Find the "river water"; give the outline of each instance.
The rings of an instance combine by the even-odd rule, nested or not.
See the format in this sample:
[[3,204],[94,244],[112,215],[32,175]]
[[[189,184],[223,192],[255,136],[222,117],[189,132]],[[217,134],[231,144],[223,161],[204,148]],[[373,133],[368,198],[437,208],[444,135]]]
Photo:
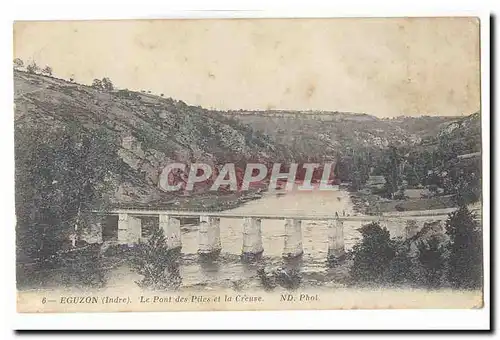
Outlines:
[[[282,255],[284,244],[284,220],[262,220],[261,228],[264,252],[262,258],[254,263],[243,263],[240,258],[243,240],[243,219],[221,218],[220,229],[222,250],[220,256],[212,262],[199,261],[198,250],[198,224],[181,225],[182,254],[179,270],[182,281],[182,289],[204,289],[209,290],[240,287],[251,288],[258,288],[260,284],[256,271],[263,267],[270,270],[285,266],[299,270],[309,282],[335,282],[337,278],[345,277],[345,268],[330,268],[327,263],[328,241],[328,229],[326,221],[302,221],[303,249],[304,253],[300,260],[291,264],[283,260]],[[340,189],[335,191],[319,191],[267,192],[259,199],[250,201],[239,207],[231,210],[232,212],[257,214],[312,215],[356,215],[349,192]],[[135,282],[141,278],[126,264],[117,264],[107,270],[105,288],[117,289],[123,291],[139,289]],[[357,230],[363,222],[344,221],[344,235],[345,249],[349,250],[359,241],[361,236]],[[56,274],[42,273],[44,283],[30,287],[34,289],[57,287]],[[396,221],[383,226],[388,228],[392,237],[402,236],[405,221]]]
[[[258,283],[256,276],[257,269],[263,266],[267,268],[275,268],[284,265],[282,254],[284,246],[284,220],[262,220],[262,239],[264,251],[262,259],[258,263],[248,264],[242,263],[240,257],[242,249],[243,235],[243,219],[221,218],[220,227],[222,251],[218,259],[211,263],[205,263],[198,261],[198,225],[182,225],[182,264],[180,268],[183,287],[203,287],[214,290],[216,286],[230,287],[239,282],[254,284]],[[251,201],[230,211],[241,213],[270,214],[325,215],[325,214],[356,215],[349,193],[344,190],[328,191],[302,192],[298,191],[278,193],[265,192],[261,199]],[[304,253],[300,262],[296,265],[301,272],[319,276],[329,271],[326,260],[328,248],[328,229],[326,221],[302,221],[303,247]],[[123,267],[118,267],[109,275],[108,286],[119,286],[132,283],[135,279],[129,268]],[[346,251],[351,249],[354,244],[359,241],[360,235],[357,229],[361,226],[361,222],[345,222],[344,223],[344,238]],[[402,235],[404,227],[403,223],[393,223],[386,226],[391,233],[392,237]]]

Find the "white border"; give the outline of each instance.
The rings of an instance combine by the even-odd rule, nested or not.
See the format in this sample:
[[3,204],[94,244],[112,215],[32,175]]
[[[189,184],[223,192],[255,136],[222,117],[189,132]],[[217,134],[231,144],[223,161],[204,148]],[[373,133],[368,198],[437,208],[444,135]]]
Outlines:
[[176,18],[229,18],[240,17],[265,18],[288,17],[367,17],[436,16],[472,16],[487,15],[487,6],[477,4],[470,0],[440,0],[398,1],[399,5],[388,1],[352,0],[347,2],[333,1],[310,0],[306,2],[298,0],[276,1],[269,0],[237,1],[219,0],[211,1],[195,0],[173,1],[149,0],[106,0],[47,0],[43,1],[29,0],[20,0],[15,2],[15,20],[26,20],[127,19]]
[[[113,1],[96,0],[76,1],[34,1],[15,1],[7,11],[9,22],[2,21],[2,46],[12,46],[12,20],[155,18],[190,17],[204,18],[223,17],[300,17],[421,16],[477,16],[481,18],[482,91],[484,183],[485,261],[486,274],[485,281],[485,308],[478,310],[382,310],[255,312],[215,312],[84,314],[15,314],[14,222],[14,189],[12,87],[11,53],[6,48],[1,55],[4,69],[0,96],[2,109],[0,135],[2,139],[1,158],[4,162],[1,173],[2,189],[0,207],[6,232],[3,241],[3,265],[8,265],[7,277],[2,280],[4,296],[1,300],[9,329],[249,329],[489,329],[489,262],[489,164],[489,19],[486,5],[470,1],[412,1],[408,3],[352,0],[330,4],[328,9],[318,6],[316,1],[288,1],[279,8],[269,1],[236,2],[232,1],[217,2],[189,1],[170,3],[146,0],[138,1]],[[227,8],[246,11],[231,11],[208,12],[205,10],[221,10]],[[267,11],[247,11],[264,7]]]

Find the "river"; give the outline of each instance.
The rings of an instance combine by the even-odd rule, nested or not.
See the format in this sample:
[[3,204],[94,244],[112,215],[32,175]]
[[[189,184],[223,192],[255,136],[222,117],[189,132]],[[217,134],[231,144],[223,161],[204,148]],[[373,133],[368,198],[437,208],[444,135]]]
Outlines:
[[[256,272],[259,267],[275,268],[283,265],[282,253],[284,245],[284,220],[262,220],[262,239],[264,251],[262,260],[253,264],[243,264],[240,259],[243,238],[242,234],[243,228],[242,219],[221,218],[220,227],[222,251],[218,259],[211,263],[202,263],[198,261],[198,225],[182,225],[182,264],[180,268],[183,287],[203,286],[210,290],[217,286],[230,287],[236,282],[257,283]],[[328,191],[302,192],[298,191],[278,193],[265,192],[261,199],[250,201],[239,207],[231,210],[239,213],[278,214],[276,213],[308,215],[324,214],[355,215],[354,208],[349,192],[343,190]],[[302,228],[304,253],[301,260],[297,265],[301,272],[319,276],[330,270],[327,265],[326,260],[328,248],[328,229],[326,221],[303,221]],[[361,237],[357,229],[361,226],[361,222],[346,222],[344,224],[344,237],[346,250],[350,249]],[[120,286],[133,281],[129,268],[119,267],[112,272],[107,285]],[[390,231],[392,236],[400,236],[404,228],[403,223],[392,223],[386,226]]]
[[[256,274],[258,269],[264,267],[271,270],[284,266],[292,266],[300,271],[309,282],[336,282],[336,278],[346,277],[345,268],[330,268],[327,263],[328,241],[328,229],[326,221],[302,221],[303,248],[304,253],[300,260],[291,264],[284,261],[282,255],[284,244],[284,220],[263,219],[261,226],[264,252],[261,260],[254,263],[243,263],[240,258],[243,239],[243,219],[221,218],[220,231],[222,250],[220,256],[210,263],[199,261],[198,248],[198,225],[190,224],[181,226],[182,251],[181,263],[179,268],[183,289],[202,289],[213,290],[218,288],[259,287],[260,282]],[[301,191],[266,193],[259,199],[250,201],[230,211],[239,213],[299,215],[318,215],[335,214],[356,215],[349,192],[340,189],[335,191],[319,191],[309,192]],[[125,291],[138,289],[135,282],[141,278],[126,264],[116,264],[107,271],[105,288],[117,289]],[[344,221],[344,235],[345,249],[349,250],[359,241],[361,236],[357,230],[363,222]],[[41,273],[43,283],[28,285],[33,289],[56,287],[59,285],[56,272]],[[404,222],[396,221],[383,225],[389,229],[392,237],[403,236]]]

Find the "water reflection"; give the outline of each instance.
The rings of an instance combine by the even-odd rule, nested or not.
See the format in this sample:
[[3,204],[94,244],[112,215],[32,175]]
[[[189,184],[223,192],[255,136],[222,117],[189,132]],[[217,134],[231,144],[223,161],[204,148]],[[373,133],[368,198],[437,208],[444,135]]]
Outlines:
[[[211,262],[194,262],[184,261],[184,284],[188,286],[202,284],[206,282],[225,285],[229,282],[243,282],[256,279],[258,270],[262,268],[293,270],[314,277],[330,272],[334,274],[340,269],[330,269],[326,260],[328,249],[328,226],[326,221],[303,221],[302,228],[304,255],[298,258],[289,260],[282,259],[282,254],[284,246],[284,220],[262,220],[262,239],[264,250],[263,256],[260,260],[248,263],[241,261],[243,223],[242,219],[228,218],[221,218],[220,224],[222,251],[218,259]],[[355,215],[354,207],[347,191],[340,190],[327,192],[292,192],[284,194],[267,193],[261,199],[249,202],[231,211],[238,213],[273,214],[281,213],[286,214],[333,214],[337,212],[341,215]],[[182,241],[182,251],[185,257],[196,257],[198,246],[198,225],[194,224],[183,228]],[[344,228],[345,246],[348,251],[360,240],[360,235],[357,229],[361,227],[362,222],[344,222]],[[402,234],[402,223],[392,222],[387,226],[393,237]]]
[[219,274],[219,272],[221,264],[219,260],[217,259],[212,259],[201,256],[199,256],[199,258],[198,262],[201,270],[201,274],[202,274],[207,277],[217,277]]

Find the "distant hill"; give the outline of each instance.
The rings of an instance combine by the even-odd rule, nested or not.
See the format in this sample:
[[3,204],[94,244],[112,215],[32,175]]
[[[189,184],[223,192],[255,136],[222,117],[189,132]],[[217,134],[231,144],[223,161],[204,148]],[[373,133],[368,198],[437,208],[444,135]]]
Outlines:
[[415,145],[415,149],[428,150],[439,148],[450,151],[457,156],[481,152],[481,116],[480,112],[477,112],[468,116],[461,117],[450,122],[440,124],[435,134],[429,134],[417,145]]
[[446,139],[448,143],[452,143],[459,151],[460,154],[467,154],[481,151],[481,113],[477,112],[469,116],[461,118],[442,127],[436,137],[441,140]]
[[403,144],[411,145],[420,143],[423,139],[437,135],[448,123],[456,121],[460,117],[431,116],[409,117],[399,117],[391,119],[380,119],[372,115],[341,112],[285,111],[244,111],[240,110],[224,113],[228,116],[234,117],[257,130],[274,137],[278,142],[288,146],[302,157],[317,154],[349,154],[356,150],[364,148],[382,149],[391,144],[399,145]]

